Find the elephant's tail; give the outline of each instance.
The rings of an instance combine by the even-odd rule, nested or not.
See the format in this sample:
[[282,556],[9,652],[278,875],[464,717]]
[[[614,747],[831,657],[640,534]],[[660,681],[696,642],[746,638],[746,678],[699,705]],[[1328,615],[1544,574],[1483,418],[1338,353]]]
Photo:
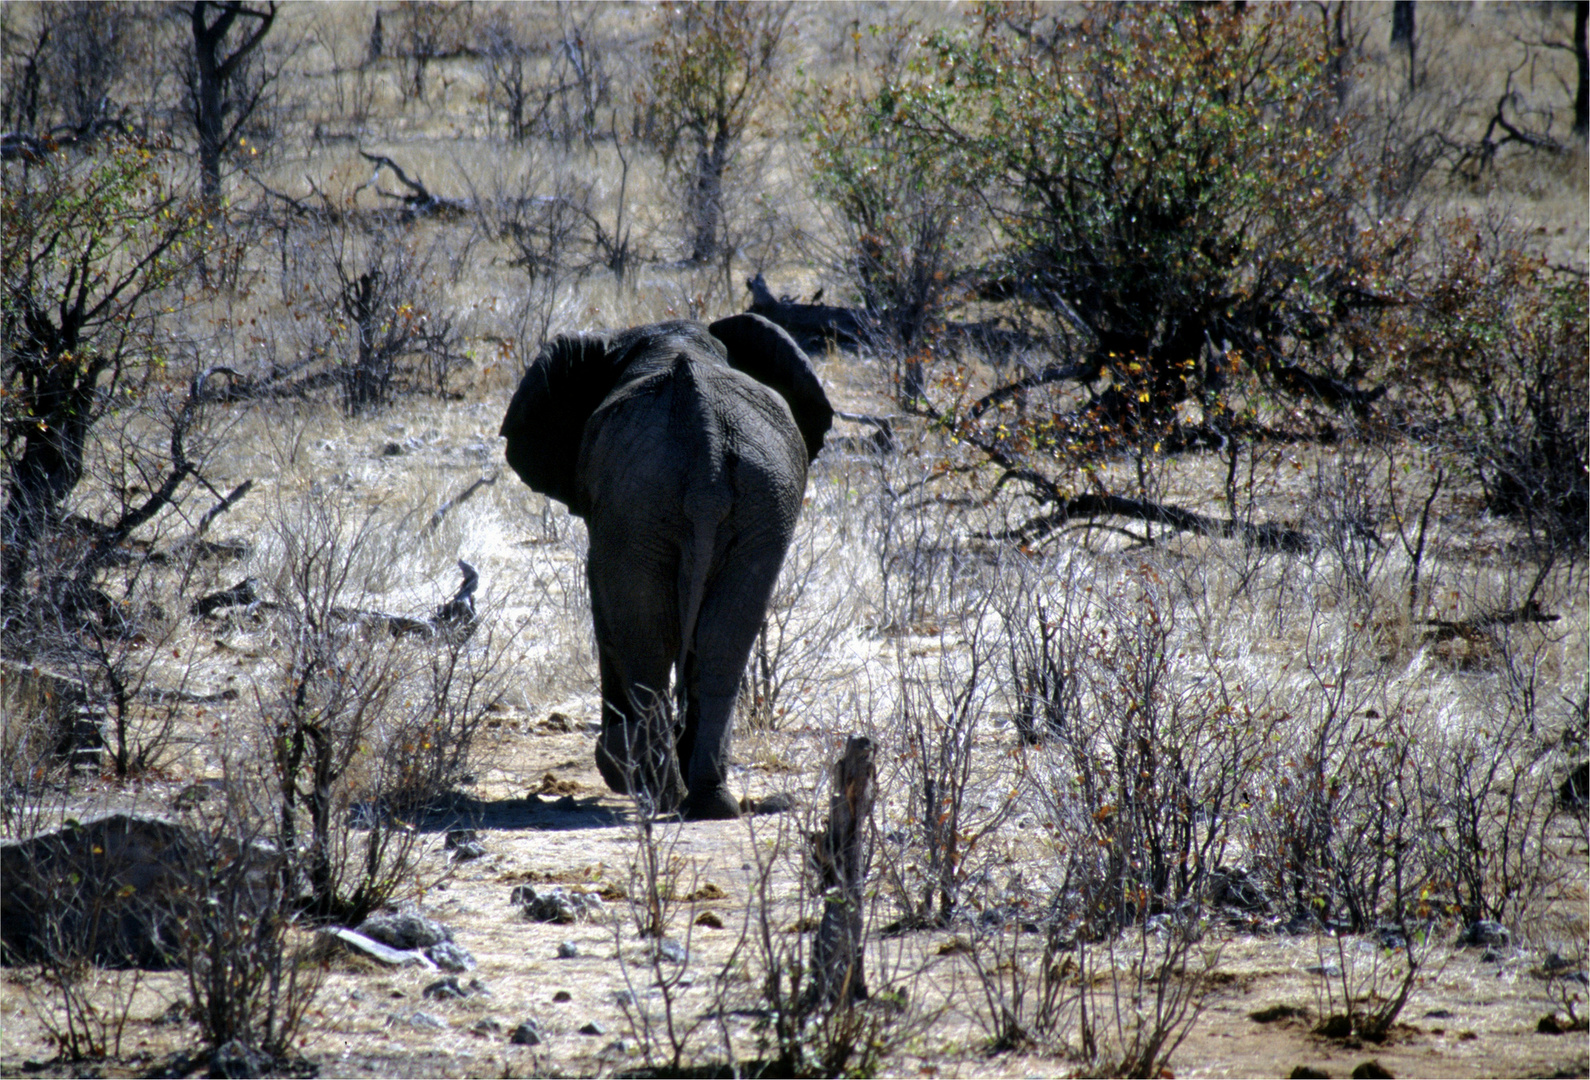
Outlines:
[[693,648],[697,623],[703,603],[715,548],[717,529],[713,523],[698,521],[685,543],[679,568],[680,644],[675,670],[677,678],[682,686],[685,678],[687,656]]

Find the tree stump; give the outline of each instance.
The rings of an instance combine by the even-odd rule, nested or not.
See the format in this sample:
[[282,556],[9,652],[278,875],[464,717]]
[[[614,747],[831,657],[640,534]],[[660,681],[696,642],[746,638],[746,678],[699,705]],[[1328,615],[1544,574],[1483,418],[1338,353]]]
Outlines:
[[872,813],[876,779],[873,742],[864,736],[850,736],[844,756],[835,765],[830,817],[826,830],[813,836],[814,862],[823,899],[823,914],[813,947],[811,993],[815,1002],[824,1005],[862,1001],[868,997],[864,976],[862,901],[869,858],[865,829]]

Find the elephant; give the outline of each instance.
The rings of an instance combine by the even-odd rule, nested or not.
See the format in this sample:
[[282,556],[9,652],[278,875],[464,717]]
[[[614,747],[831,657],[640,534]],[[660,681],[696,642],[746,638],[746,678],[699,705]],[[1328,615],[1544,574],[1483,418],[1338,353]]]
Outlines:
[[502,425],[507,463],[531,489],[562,502],[588,525],[589,544],[586,567],[601,683],[602,719],[595,756],[599,771],[613,791],[648,799],[657,810],[695,819],[737,818],[741,808],[726,787],[736,695],[802,506],[808,467],[820,451],[834,413],[808,358],[783,329],[747,312],[711,323],[666,322],[613,333],[558,336],[538,354],[519,383]]

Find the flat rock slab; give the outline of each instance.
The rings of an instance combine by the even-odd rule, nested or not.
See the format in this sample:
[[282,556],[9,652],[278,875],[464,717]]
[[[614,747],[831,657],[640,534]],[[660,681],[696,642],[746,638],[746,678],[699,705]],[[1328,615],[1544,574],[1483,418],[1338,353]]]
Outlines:
[[261,908],[270,902],[277,854],[262,845],[248,846],[161,818],[120,813],[68,824],[56,831],[0,845],[0,956],[6,963],[31,962],[47,956],[84,958],[112,967],[168,968],[176,963],[179,950],[175,932],[192,908],[193,897],[221,888],[243,890]]

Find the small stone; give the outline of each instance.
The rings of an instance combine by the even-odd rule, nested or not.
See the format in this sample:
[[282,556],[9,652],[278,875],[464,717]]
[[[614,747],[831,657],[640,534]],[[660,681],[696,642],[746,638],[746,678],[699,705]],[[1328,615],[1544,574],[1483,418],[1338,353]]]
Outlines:
[[477,964],[473,956],[465,949],[451,941],[437,943],[425,950],[426,956],[442,970],[453,972],[467,972],[475,969]]
[[265,1075],[272,1063],[269,1057],[236,1039],[224,1043],[212,1053],[210,1065],[210,1076],[222,1078],[245,1078]]
[[422,992],[422,997],[431,1000],[441,1000],[462,999],[468,996],[468,992],[460,986],[456,976],[450,976],[427,985]]
[[717,929],[724,929],[724,924],[722,918],[716,913],[712,911],[704,911],[695,920],[695,925],[708,928]]
[[393,948],[408,950],[427,948],[453,938],[452,931],[440,923],[411,911],[378,913],[369,917],[356,928],[357,932]]
[[638,999],[633,991],[627,990],[617,992],[614,996],[615,1004],[622,1009],[628,1009],[638,1007]]
[[527,1019],[519,1024],[510,1035],[509,1040],[512,1045],[536,1046],[543,1042],[543,1034],[538,1024],[533,1020]]
[[1313,1067],[1301,1065],[1294,1068],[1289,1075],[1290,1080],[1329,1080],[1329,1073]]
[[449,830],[445,836],[444,847],[456,861],[466,861],[484,857],[488,852],[479,840],[475,831],[471,829]]
[[381,453],[382,457],[390,457],[401,456],[406,452],[406,448],[400,443],[393,441],[389,441],[384,444]]
[[478,979],[471,979],[465,988],[471,996],[494,996],[488,987]]
[[659,960],[675,964],[684,964],[689,956],[683,946],[678,942],[671,939],[664,939],[656,944],[656,955]]
[[1394,1075],[1377,1061],[1369,1060],[1361,1063],[1355,1067],[1351,1074],[1352,1080],[1392,1080]]
[[600,1021],[592,1020],[584,1025],[579,1029],[579,1033],[590,1036],[600,1036],[606,1033],[605,1027]]
[[560,942],[557,948],[557,957],[566,959],[575,958],[581,954],[577,942],[570,940]]
[[555,993],[552,1000],[556,1003],[565,1003],[572,1000],[572,995],[567,990],[560,990]]
[[1482,919],[1473,923],[1467,928],[1463,939],[1464,943],[1473,946],[1493,946],[1506,947],[1510,942],[1510,931],[1500,922]]
[[500,1023],[493,1018],[488,1017],[480,1020],[470,1029],[473,1033],[485,1037],[495,1036],[501,1033],[502,1027]]
[[1323,977],[1331,977],[1340,974],[1340,968],[1333,964],[1322,964],[1320,965],[1311,965],[1304,968],[1305,973]]
[[429,1013],[416,1010],[408,1019],[408,1023],[414,1027],[435,1030],[446,1030],[448,1025],[442,1020]]
[[536,921],[565,924],[599,915],[605,907],[597,894],[568,890],[555,886],[537,886],[527,884],[516,887],[511,895],[511,902],[520,908],[527,917]]

